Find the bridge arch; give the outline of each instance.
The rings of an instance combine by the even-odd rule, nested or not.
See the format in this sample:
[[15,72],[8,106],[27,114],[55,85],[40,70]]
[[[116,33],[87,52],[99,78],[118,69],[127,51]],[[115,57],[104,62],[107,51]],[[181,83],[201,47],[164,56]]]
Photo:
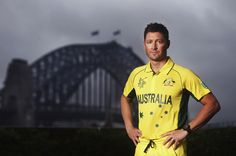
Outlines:
[[[110,112],[117,112],[117,116],[120,116],[120,111],[115,98],[120,96],[122,92],[122,88],[131,70],[135,67],[143,64],[143,61],[134,54],[131,48],[127,48],[113,41],[113,42],[97,44],[78,44],[66,46],[55,50],[38,59],[31,65],[34,88],[33,98],[36,110],[45,109],[49,110],[62,109],[67,109],[70,107],[82,111],[93,112],[93,114],[102,114],[107,117]],[[87,103],[84,103],[84,100],[87,98]],[[74,96],[74,106],[72,101]],[[93,104],[96,100],[97,104]],[[71,101],[72,105],[68,105]],[[91,111],[95,109],[95,112]],[[113,100],[110,98],[113,97]]]

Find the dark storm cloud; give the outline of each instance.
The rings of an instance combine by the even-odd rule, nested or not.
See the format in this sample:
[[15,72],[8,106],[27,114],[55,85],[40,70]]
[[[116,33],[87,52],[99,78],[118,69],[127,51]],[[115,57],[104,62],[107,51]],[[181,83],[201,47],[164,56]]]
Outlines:
[[[234,7],[236,2],[232,0],[228,1],[220,0],[211,0],[207,1],[201,0],[197,1],[191,0],[179,0],[175,1],[167,0],[163,0],[159,1],[155,0],[124,0],[112,2],[108,0],[53,0],[55,1],[41,0],[36,1],[28,0],[21,1],[15,0],[2,0],[0,3],[0,18],[1,22],[0,27],[0,64],[0,87],[2,87],[7,65],[12,59],[17,57],[26,59],[31,63],[48,52],[57,48],[68,44],[77,43],[106,42],[114,39],[126,46],[131,46],[138,56],[147,61],[143,49],[143,30],[147,23],[156,21],[165,24],[169,29],[170,33],[171,45],[168,51],[169,55],[178,63],[188,67],[193,70],[204,80],[217,96],[222,105],[222,110],[215,119],[217,121],[229,121],[236,117],[233,110],[236,97],[232,94],[236,89],[234,82],[236,75],[233,70],[236,55],[235,51],[236,47],[236,20],[234,20],[236,13]],[[95,30],[100,30],[99,36],[91,37],[90,33]],[[112,34],[117,29],[121,29],[121,34],[115,38]],[[197,112],[193,103],[192,112]]]

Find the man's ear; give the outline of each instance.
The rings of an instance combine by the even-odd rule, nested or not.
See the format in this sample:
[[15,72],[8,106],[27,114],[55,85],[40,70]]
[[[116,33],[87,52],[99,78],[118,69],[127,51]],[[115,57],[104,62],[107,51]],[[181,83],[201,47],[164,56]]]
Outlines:
[[167,40],[167,50],[170,46],[170,40]]

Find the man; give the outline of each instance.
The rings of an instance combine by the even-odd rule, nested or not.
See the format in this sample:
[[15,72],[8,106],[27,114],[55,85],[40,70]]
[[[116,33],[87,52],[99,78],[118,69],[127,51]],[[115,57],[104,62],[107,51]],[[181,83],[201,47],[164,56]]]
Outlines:
[[[168,29],[164,25],[157,23],[151,23],[145,28],[144,35],[144,48],[149,61],[146,65],[135,68],[131,73],[126,83],[123,94],[121,98],[121,111],[127,133],[136,146],[135,156],[177,156],[185,156],[186,154],[185,139],[194,131],[195,131],[203,125],[220,110],[220,106],[216,98],[199,77],[190,70],[174,63],[171,58],[167,54],[167,50],[170,45]],[[188,123],[187,118],[187,112],[189,96],[190,94],[204,106],[201,109],[194,119]],[[134,127],[132,117],[132,99],[137,96],[139,113],[139,128]]]

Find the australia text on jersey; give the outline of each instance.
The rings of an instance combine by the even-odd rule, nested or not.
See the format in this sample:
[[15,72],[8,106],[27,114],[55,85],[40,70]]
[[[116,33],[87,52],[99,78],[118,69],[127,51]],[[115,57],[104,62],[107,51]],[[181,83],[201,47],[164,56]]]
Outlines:
[[160,104],[172,104],[172,99],[171,95],[156,94],[152,93],[146,93],[148,94],[143,94],[137,95],[137,99],[139,104],[155,103]]

